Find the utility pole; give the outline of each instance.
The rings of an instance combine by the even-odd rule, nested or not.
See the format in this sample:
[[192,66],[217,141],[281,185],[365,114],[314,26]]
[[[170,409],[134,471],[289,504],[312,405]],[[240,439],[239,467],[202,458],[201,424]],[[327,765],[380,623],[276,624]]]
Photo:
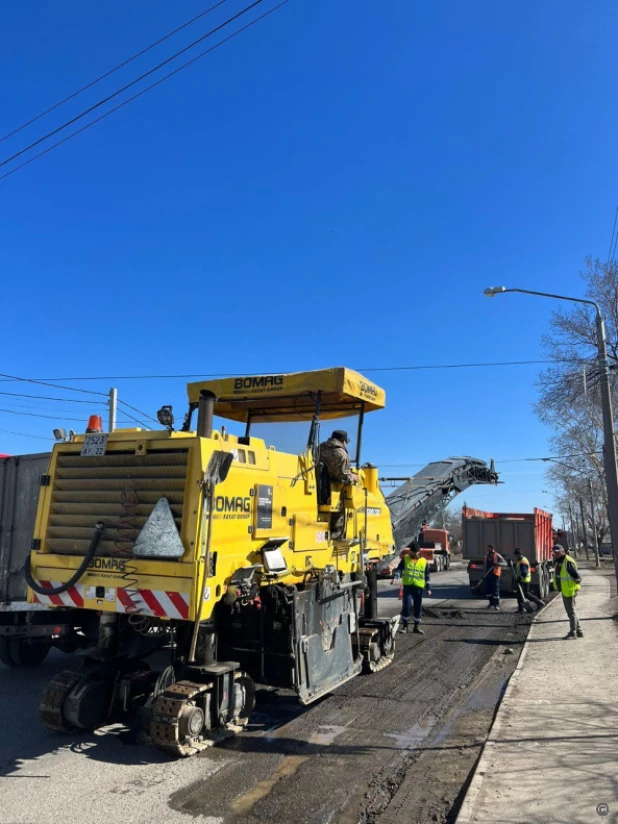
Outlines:
[[589,478],[589,490],[590,496],[591,516],[593,539],[595,558],[595,567],[599,569],[600,565],[599,548],[597,531],[594,500],[592,480],[593,479]]
[[603,452],[608,498],[608,509],[612,546],[616,576],[618,580],[618,554],[616,550],[618,546],[618,471],[616,457],[616,450],[612,404],[604,322],[597,305],[596,326],[597,330],[598,358],[603,419],[604,439],[604,448]]
[[597,358],[603,422],[604,442],[603,454],[608,503],[608,512],[616,577],[618,580],[618,472],[613,414],[605,326],[599,305],[593,300],[536,291],[498,286],[485,289],[485,295],[489,297],[508,292],[514,292],[594,306],[596,314],[595,318],[598,358]]
[[117,394],[117,388],[111,388],[109,392],[109,399],[108,403],[109,413],[109,432],[113,432],[116,428],[117,408],[117,403],[118,399]]
[[573,549],[574,557],[577,557],[577,538],[571,505],[569,502],[568,507],[568,511],[573,542],[573,546],[568,548],[569,550]]
[[584,506],[583,499],[580,498],[579,501],[581,517],[584,546],[587,561],[589,559],[589,551],[587,534],[586,519]]

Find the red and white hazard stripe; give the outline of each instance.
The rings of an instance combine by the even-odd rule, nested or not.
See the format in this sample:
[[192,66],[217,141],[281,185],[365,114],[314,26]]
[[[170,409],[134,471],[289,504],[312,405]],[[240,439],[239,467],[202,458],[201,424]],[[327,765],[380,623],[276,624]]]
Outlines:
[[[33,592],[33,599],[35,603],[39,603],[47,605],[74,607],[82,608],[84,605],[84,590],[83,586],[78,585],[70,588],[63,594],[46,596]],[[61,582],[54,582],[42,580],[38,582],[43,587],[47,589],[60,587]]]
[[[189,594],[170,591],[139,590],[128,588],[105,588],[105,596],[101,599],[96,599],[92,591],[95,587],[87,587],[82,584],[77,584],[62,594],[45,596],[37,593],[33,593],[34,602],[48,605],[83,608],[85,600],[96,600],[102,602],[114,603],[116,612],[128,614],[134,614],[173,619],[188,620],[189,616]],[[46,589],[59,587],[62,582],[42,581],[38,582]]]
[[117,588],[116,593],[116,611],[121,613],[145,615],[164,618],[187,620],[189,616],[189,595],[185,593],[166,591],[138,590]]

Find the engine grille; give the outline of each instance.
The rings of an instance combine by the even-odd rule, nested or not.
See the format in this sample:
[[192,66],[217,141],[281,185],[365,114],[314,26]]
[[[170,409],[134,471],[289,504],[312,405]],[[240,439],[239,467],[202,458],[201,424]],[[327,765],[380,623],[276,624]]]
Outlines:
[[188,458],[188,450],[152,451],[143,456],[127,451],[109,452],[99,457],[85,457],[60,453],[57,458],[45,544],[48,550],[55,553],[81,555],[86,553],[93,535],[95,522],[100,520],[107,524],[96,554],[110,556],[130,556],[135,540],[160,497],[167,498],[179,530],[182,522]]

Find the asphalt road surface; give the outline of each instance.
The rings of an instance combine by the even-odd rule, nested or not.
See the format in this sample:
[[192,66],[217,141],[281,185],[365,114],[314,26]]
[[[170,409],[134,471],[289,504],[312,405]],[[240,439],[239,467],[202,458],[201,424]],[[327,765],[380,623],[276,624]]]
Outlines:
[[[515,599],[504,600],[501,613],[485,610],[486,600],[470,598],[464,566],[432,576],[433,598],[427,601],[426,634],[399,636],[395,663],[378,673],[357,678],[310,707],[303,708],[289,695],[263,690],[249,727],[242,735],[190,759],[174,760],[138,742],[134,733],[118,725],[70,738],[42,729],[37,716],[39,694],[44,684],[58,671],[73,666],[76,659],[54,652],[38,670],[10,670],[0,665],[0,820],[4,824],[111,824],[269,824],[414,824],[418,822],[451,822],[490,725],[501,691],[514,667],[527,631],[528,619],[517,615]],[[399,611],[398,586],[380,582],[380,613],[389,616]]]

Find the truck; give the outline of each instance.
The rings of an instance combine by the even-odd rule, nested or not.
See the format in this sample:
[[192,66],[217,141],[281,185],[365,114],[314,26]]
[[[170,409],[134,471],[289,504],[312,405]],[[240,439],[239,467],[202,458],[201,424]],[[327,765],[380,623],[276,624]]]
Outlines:
[[50,452],[15,456],[0,456],[0,662],[9,667],[35,667],[41,664],[53,647],[70,652],[85,644],[88,636],[84,631],[88,625],[96,624],[96,620],[89,614],[75,608],[64,608],[62,599],[58,597],[55,606],[38,602],[27,603],[27,586],[23,572],[24,563],[31,549],[37,505],[41,485],[45,480],[50,458]]
[[420,555],[427,559],[431,572],[437,572],[449,569],[450,565],[450,554],[449,534],[447,530],[443,529],[433,528],[425,526],[422,529],[419,536]]
[[[552,515],[536,507],[533,512],[520,514],[485,512],[465,507],[462,511],[463,543],[463,558],[468,561],[467,570],[471,588],[474,592],[485,572],[485,560],[488,545],[492,544],[507,563],[515,561],[514,550],[519,548],[531,564],[531,590],[540,598],[547,596],[550,590],[553,571],[552,567],[551,550],[553,543]],[[511,566],[503,567],[500,582],[500,593],[507,594],[513,592],[515,585],[514,571]],[[482,587],[476,593],[482,592]]]

